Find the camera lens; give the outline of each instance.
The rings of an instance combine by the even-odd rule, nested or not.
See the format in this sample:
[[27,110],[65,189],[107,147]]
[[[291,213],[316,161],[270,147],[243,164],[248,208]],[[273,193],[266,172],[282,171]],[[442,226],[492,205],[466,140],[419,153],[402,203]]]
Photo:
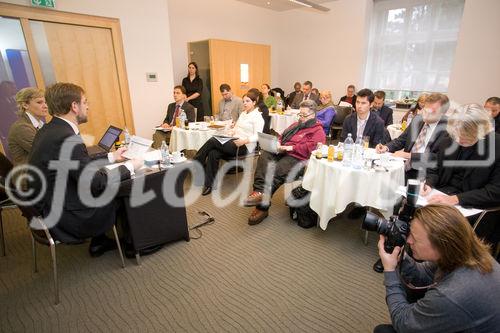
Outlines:
[[362,228],[365,230],[378,232],[380,223],[379,219],[383,221],[383,219],[380,219],[377,215],[370,212],[367,212],[365,217],[362,223]]

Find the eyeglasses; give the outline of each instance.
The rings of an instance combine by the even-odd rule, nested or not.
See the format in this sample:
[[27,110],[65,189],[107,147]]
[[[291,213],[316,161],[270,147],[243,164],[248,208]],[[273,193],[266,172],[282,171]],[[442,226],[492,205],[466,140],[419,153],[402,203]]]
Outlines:
[[314,113],[310,113],[303,115],[305,114],[300,114],[299,112],[298,117],[301,118],[305,118],[313,114]]

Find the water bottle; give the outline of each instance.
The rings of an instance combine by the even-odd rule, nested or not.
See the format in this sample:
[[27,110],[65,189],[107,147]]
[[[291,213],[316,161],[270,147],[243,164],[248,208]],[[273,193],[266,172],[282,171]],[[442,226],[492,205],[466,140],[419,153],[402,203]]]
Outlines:
[[179,116],[181,124],[181,128],[184,128],[185,126],[185,122],[187,118],[187,116],[185,112],[181,108],[181,112]]
[[360,169],[363,165],[363,161],[364,145],[363,140],[361,136],[358,136],[356,141],[354,145],[353,155],[352,166],[356,169]]
[[125,126],[124,132],[123,130],[124,135],[125,145],[128,146],[130,142],[131,138],[130,140],[130,134],[127,128]]
[[279,112],[283,111],[283,101],[281,97],[279,92],[277,92],[276,95],[276,108],[277,112]]
[[351,166],[352,161],[353,157],[354,141],[353,141],[351,133],[349,133],[348,136],[344,142],[343,165],[346,166]]
[[160,149],[162,162],[165,166],[169,167],[171,164],[169,154],[169,150],[168,146],[165,141],[162,141],[161,147]]

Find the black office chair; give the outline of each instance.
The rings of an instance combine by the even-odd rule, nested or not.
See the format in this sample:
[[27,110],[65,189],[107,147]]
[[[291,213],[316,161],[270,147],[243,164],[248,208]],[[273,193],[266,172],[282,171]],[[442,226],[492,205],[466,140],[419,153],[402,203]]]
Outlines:
[[13,166],[9,159],[2,153],[0,151],[0,237],[1,237],[0,241],[2,256],[6,256],[6,251],[5,238],[3,226],[3,219],[2,214],[4,210],[9,209],[13,209],[17,207],[8,197],[5,187],[5,182],[6,178],[9,173],[13,168]]
[[345,118],[353,112],[353,108],[348,106],[334,106],[336,113],[335,117],[333,118],[332,123],[330,127],[330,140],[332,141],[337,139],[342,130]]
[[[484,235],[484,230],[493,233],[498,232],[499,227],[497,226],[498,220],[500,216],[500,207],[493,207],[495,208],[486,209],[482,211],[476,220],[473,225],[473,229],[480,238],[485,238],[490,241],[489,237],[494,235],[488,233]],[[500,249],[500,244],[496,238],[495,243],[496,248],[491,248],[493,257],[498,257]]]

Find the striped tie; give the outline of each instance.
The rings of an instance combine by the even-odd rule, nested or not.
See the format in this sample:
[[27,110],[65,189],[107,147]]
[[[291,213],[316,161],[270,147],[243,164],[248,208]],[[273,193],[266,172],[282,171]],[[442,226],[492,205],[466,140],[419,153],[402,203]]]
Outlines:
[[425,145],[425,140],[426,136],[429,126],[428,124],[425,124],[420,132],[414,145],[411,150],[412,153],[417,152]]

